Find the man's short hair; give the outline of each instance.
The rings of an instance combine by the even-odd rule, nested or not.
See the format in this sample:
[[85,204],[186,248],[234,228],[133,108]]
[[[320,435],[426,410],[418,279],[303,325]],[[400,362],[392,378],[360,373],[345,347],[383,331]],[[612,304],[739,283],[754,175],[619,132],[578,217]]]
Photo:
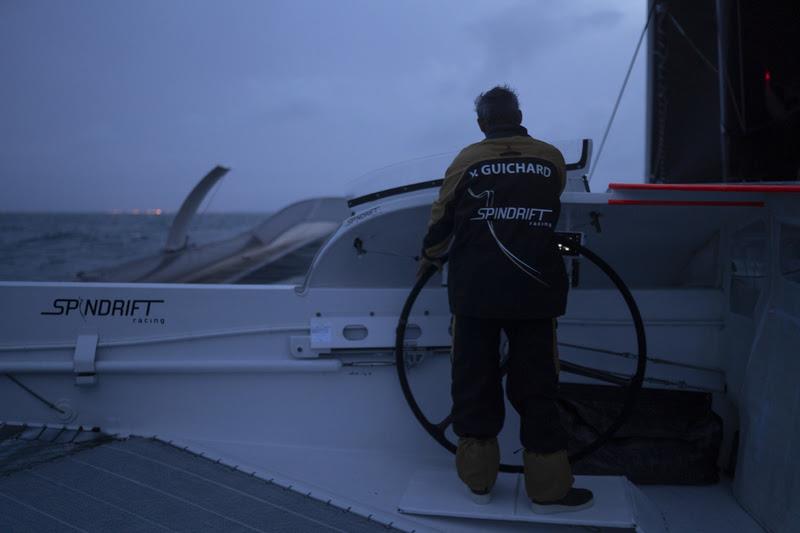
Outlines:
[[512,124],[516,125],[520,124],[519,104],[517,95],[508,85],[496,86],[488,91],[479,95],[475,100],[475,109],[479,120],[488,125]]

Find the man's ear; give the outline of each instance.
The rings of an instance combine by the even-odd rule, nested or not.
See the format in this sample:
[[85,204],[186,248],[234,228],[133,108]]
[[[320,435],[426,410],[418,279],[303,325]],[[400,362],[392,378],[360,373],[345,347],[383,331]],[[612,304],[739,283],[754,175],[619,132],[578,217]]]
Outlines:
[[522,124],[522,120],[523,116],[521,110],[517,110],[515,113],[515,117],[517,121],[517,124]]
[[477,123],[481,131],[485,133],[486,131],[486,126],[484,122],[481,118],[477,118]]

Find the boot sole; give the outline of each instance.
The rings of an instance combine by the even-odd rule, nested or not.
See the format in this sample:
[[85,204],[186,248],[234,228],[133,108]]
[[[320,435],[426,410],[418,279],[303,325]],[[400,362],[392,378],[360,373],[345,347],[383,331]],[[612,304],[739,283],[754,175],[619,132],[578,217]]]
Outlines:
[[470,496],[472,500],[475,504],[482,505],[486,505],[490,503],[492,499],[492,493],[481,494],[477,494],[471,491],[470,492]]
[[571,512],[583,510],[592,507],[594,503],[593,497],[592,499],[583,504],[571,506],[560,504],[538,504],[535,502],[531,501],[531,507],[534,513],[539,514],[553,514]]

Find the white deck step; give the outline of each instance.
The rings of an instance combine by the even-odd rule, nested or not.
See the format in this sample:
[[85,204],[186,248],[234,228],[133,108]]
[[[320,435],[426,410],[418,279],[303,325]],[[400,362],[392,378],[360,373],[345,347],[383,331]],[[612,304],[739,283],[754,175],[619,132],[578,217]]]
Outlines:
[[411,479],[399,505],[399,511],[405,513],[433,516],[579,526],[632,529],[644,533],[660,533],[665,531],[660,513],[653,510],[646,497],[623,476],[575,476],[575,486],[593,490],[595,502],[592,507],[579,511],[545,515],[533,513],[525,491],[523,477],[518,474],[500,474],[492,493],[492,500],[489,504],[481,505],[474,503],[453,469],[430,469],[418,471]]

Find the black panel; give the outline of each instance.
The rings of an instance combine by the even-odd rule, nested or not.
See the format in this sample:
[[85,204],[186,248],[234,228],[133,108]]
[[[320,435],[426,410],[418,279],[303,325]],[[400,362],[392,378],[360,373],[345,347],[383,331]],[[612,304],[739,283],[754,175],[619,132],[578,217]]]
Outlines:
[[725,174],[729,181],[793,180],[798,178],[800,163],[800,58],[798,40],[800,33],[800,5],[797,1],[717,0],[720,23],[724,103],[723,107]]
[[[719,181],[721,172],[718,77],[703,59],[701,55],[715,64],[717,59],[715,0],[658,0],[649,32],[648,77],[648,181],[675,183]],[[680,33],[678,26],[682,28],[688,39]]]
[[785,0],[765,2],[757,0],[656,0],[655,14],[649,34],[648,75],[648,181],[675,183],[700,182],[797,180],[800,166],[800,54],[796,53],[800,24],[800,2]]
[[[631,417],[605,446],[573,465],[573,473],[585,475],[623,475],[638,484],[702,485],[715,483],[719,480],[717,462],[720,451],[723,428],[721,418],[711,410],[711,393],[655,389],[645,388],[639,394]],[[570,434],[569,450],[576,450],[592,441],[601,429],[608,426],[620,412],[623,389],[616,387],[562,383],[560,405],[562,421]]]

